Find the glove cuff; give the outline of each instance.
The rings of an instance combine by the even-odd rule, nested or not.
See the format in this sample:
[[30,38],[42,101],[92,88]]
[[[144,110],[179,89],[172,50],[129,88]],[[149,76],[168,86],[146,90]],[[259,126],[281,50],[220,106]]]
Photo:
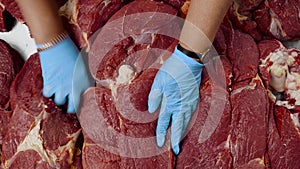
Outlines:
[[36,44],[38,52],[40,52],[48,49],[53,47],[64,40],[69,37],[68,33],[65,31],[63,31],[63,32],[59,34],[53,38],[49,41],[41,44]]

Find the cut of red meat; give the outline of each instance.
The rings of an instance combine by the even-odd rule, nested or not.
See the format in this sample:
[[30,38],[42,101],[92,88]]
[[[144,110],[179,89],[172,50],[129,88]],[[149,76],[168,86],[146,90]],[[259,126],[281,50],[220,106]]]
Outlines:
[[232,87],[235,88],[231,93],[232,115],[231,124],[232,128],[231,132],[230,141],[231,152],[233,157],[233,167],[236,168],[264,168],[265,162],[263,157],[267,149],[268,116],[269,110],[269,101],[267,91],[263,85],[259,77],[255,78],[248,84],[243,85],[237,84],[238,87]]
[[182,17],[186,17],[190,3],[190,0],[155,0],[158,1],[162,1],[172,6],[178,10],[180,16]]
[[[112,100],[111,90],[102,88],[101,87],[89,89],[85,94],[83,100],[83,107],[81,110],[80,120],[84,130],[85,130],[84,135],[85,141],[83,149],[83,168],[92,169],[96,167],[103,168],[125,168],[132,167],[139,168],[143,167],[148,168],[174,168],[175,157],[170,150],[161,153],[157,151],[155,156],[151,156],[153,152],[153,149],[157,149],[154,138],[156,122],[146,123],[142,124],[133,122],[124,118],[116,109]],[[148,142],[136,144],[130,143],[131,139],[128,140],[118,136],[121,135],[134,139],[152,137],[150,143]],[[136,153],[136,147],[142,148],[140,152],[142,156],[145,156],[145,153],[150,153],[149,157],[139,158]],[[94,126],[85,123],[96,123],[98,126]],[[100,112],[103,113],[104,119],[101,119]],[[113,134],[113,131],[109,132],[111,128],[118,134]],[[95,110],[97,110],[99,114],[95,114]],[[129,156],[137,156],[135,159]],[[96,137],[91,137],[94,133]]]
[[272,169],[293,168],[298,168],[300,165],[299,156],[300,158],[300,136],[299,127],[300,129],[299,120],[299,113],[293,115],[289,110],[284,107],[280,106],[275,106],[274,110],[270,112],[269,132],[268,143],[268,155],[270,163]]
[[[229,141],[230,152],[232,157],[232,164],[233,168],[265,168],[264,154],[267,150],[267,130],[269,106],[269,102],[267,90],[258,75],[259,57],[259,51],[257,45],[254,40],[250,35],[243,33],[238,30],[235,30],[223,27],[223,31],[227,40],[227,55],[233,66],[233,74],[232,91],[230,92],[231,114],[231,127],[230,136],[228,137]],[[229,25],[231,24],[227,23],[225,24]]]
[[[10,111],[8,111],[0,110],[0,165],[1,163],[2,159],[1,155],[2,157],[2,142],[3,138],[5,135],[7,130],[7,126],[9,122],[12,112]],[[1,169],[1,164],[0,167]]]
[[271,0],[265,0],[254,13],[254,17],[261,31],[266,35],[276,38],[280,40],[285,40],[300,39],[300,24],[299,20],[300,6],[300,0],[279,0],[275,1]]
[[179,10],[180,10],[180,9],[184,4],[186,1],[191,1],[189,0],[163,0],[164,2],[174,7]]
[[4,5],[0,2],[0,30],[2,31],[6,31],[5,27],[4,14],[5,9]]
[[64,22],[72,37],[80,48],[86,47],[88,43],[88,39],[94,32],[98,31],[115,12],[119,10],[122,5],[123,0],[109,0],[111,1],[103,0],[94,1],[84,0],[68,0],[66,4],[60,8],[59,13],[67,19]]
[[[157,114],[153,115],[147,112],[147,104],[148,96],[157,68],[158,63],[153,65],[157,61],[165,59],[175,47],[177,40],[167,36],[158,34],[162,29],[171,30],[174,36],[178,37],[180,29],[178,23],[159,18],[159,13],[170,14],[176,16],[177,11],[170,6],[160,2],[137,0],[125,6],[117,12],[103,28],[101,32],[97,37],[91,48],[89,55],[89,59],[93,60],[92,64],[97,70],[95,71],[98,82],[98,87],[89,89],[85,94],[83,98],[83,106],[80,111],[80,121],[84,131],[83,168],[126,168],[130,167],[137,168],[173,168],[175,164],[175,157],[168,144],[162,149],[157,147],[155,141],[155,131]],[[106,36],[120,31],[122,38],[114,45],[110,44],[108,40],[114,40],[111,36],[105,37]],[[120,18],[121,25],[110,27],[109,25]],[[141,12],[158,12],[150,16]],[[105,81],[109,85],[102,85]],[[96,127],[89,124],[98,124]],[[124,16],[130,16],[126,18],[121,18]]]
[[277,1],[267,0],[238,0],[234,1],[229,11],[229,14],[236,27],[237,27],[244,32],[250,34],[254,39],[258,41],[262,39],[262,35],[264,35],[281,40],[292,40],[300,38],[300,24],[299,20],[300,0],[281,0]]
[[238,11],[242,13],[250,13],[252,11],[257,9],[257,7],[265,0],[235,0],[233,4],[238,7]]
[[61,109],[57,107],[51,99],[47,99],[42,96],[42,87],[43,83],[38,55],[34,55],[26,62],[23,68],[14,81],[11,88],[11,104],[13,109],[13,113],[10,121],[8,125],[6,134],[3,140],[2,155],[2,164],[4,168],[18,168],[22,167],[29,168],[35,167],[54,168],[70,168],[74,154],[76,140],[80,133],[80,127],[75,115],[63,113]]
[[36,151],[32,150],[27,150],[19,154],[15,157],[14,161],[9,168],[33,168],[31,169],[36,168],[51,169],[55,169],[55,167],[51,167],[48,163],[44,162],[41,157]]
[[[101,36],[100,40],[94,42],[95,50],[91,49],[89,56],[90,64],[90,68],[93,74],[95,74],[98,80],[106,80],[110,79],[115,80],[118,74],[116,70],[122,65],[128,64],[134,67],[137,75],[155,61],[159,57],[155,50],[149,50],[150,47],[164,50],[168,50],[158,54],[164,56],[170,54],[167,51],[171,52],[174,48],[177,41],[170,37],[158,33],[168,30],[167,34],[171,34],[175,37],[179,37],[179,25],[170,21],[166,22],[166,18],[170,18],[168,14],[174,15],[174,19],[177,12],[175,9],[167,5],[157,2],[146,1],[142,2],[138,0],[131,3],[120,10],[111,18],[106,27],[103,27],[101,32],[97,37]],[[158,14],[153,16],[149,16],[150,14],[146,12],[157,12]],[[101,60],[106,65],[102,66],[98,66]],[[129,16],[124,18],[126,20],[120,23],[118,22],[125,16]],[[165,17],[159,14],[161,13],[166,13]],[[150,20],[147,22],[140,22],[144,20]],[[144,14],[140,14],[137,12],[144,12]],[[140,58],[135,58],[140,54]],[[136,62],[133,66],[131,62]],[[132,27],[132,25],[136,25],[136,27]],[[116,43],[116,39],[120,41]],[[118,34],[111,34],[116,32]],[[101,48],[97,47],[101,45]],[[163,17],[165,18],[158,18]]]
[[[90,88],[84,93],[80,110],[80,126],[76,116],[65,113],[65,105],[61,107],[56,106],[53,101],[42,96],[43,83],[38,55],[31,57],[20,72],[15,78],[23,63],[18,54],[0,40],[0,147],[2,151],[0,155],[1,168],[76,168],[80,169],[109,168],[253,168],[268,168],[277,169],[285,168],[298,169],[300,154],[300,92],[300,51],[296,49],[288,49],[275,39],[284,40],[298,39],[300,37],[299,0],[281,0],[277,1],[261,0],[235,0],[222,23],[214,41],[214,46],[220,56],[210,53],[207,57],[209,61],[203,69],[199,103],[186,134],[181,143],[181,153],[176,157],[170,148],[169,133],[164,148],[158,148],[155,139],[158,112],[151,114],[147,111],[148,96],[155,74],[176,46],[182,24],[173,19],[165,20],[160,13],[185,16],[190,0],[100,0],[96,1],[78,0],[57,0],[60,14],[69,33],[79,47],[90,47],[89,58],[91,71],[96,79],[97,86]],[[9,12],[20,21],[24,21],[14,0],[2,0],[0,4],[0,31],[9,31],[5,15]],[[277,100],[268,89],[270,87],[278,89],[284,94],[284,100]],[[95,41],[89,46],[88,39],[101,27],[101,32],[93,37]],[[283,79],[283,85],[274,86],[274,80],[278,82]],[[119,19],[123,22],[112,26],[110,24]],[[149,16],[143,12],[156,12]],[[164,35],[164,30],[169,30],[168,35]],[[120,38],[116,43],[114,38]],[[169,33],[175,36],[170,38]]]
[[233,33],[232,46],[228,46],[227,51],[228,49],[228,56],[233,65],[233,76],[234,74],[233,80],[235,83],[247,80],[249,81],[251,79],[255,77],[258,71],[259,59],[259,51],[257,46],[254,40],[250,35],[243,33],[238,30],[234,30]]
[[[5,134],[7,129],[7,125],[11,116],[12,112],[10,111],[9,111],[0,110],[0,146],[1,148],[3,138]],[[1,151],[0,153],[1,155]]]
[[6,10],[12,14],[14,18],[15,18],[19,21],[23,22],[24,20],[20,10],[15,0],[1,0],[1,2]]
[[254,21],[253,13],[263,1],[264,0],[238,0],[234,1],[228,12],[229,15],[235,26],[244,32],[250,35],[256,40],[261,40],[262,38],[262,34],[258,27],[258,26],[255,20]]
[[10,97],[9,91],[11,84],[16,75],[22,67],[24,61],[22,59],[20,55],[5,42],[1,40],[0,41],[0,90],[0,110],[3,109],[7,109],[9,105],[8,100],[9,102],[9,95]]
[[9,31],[12,29],[15,24],[15,19],[6,9],[6,8],[2,2],[1,0],[0,3],[0,31],[4,32]]

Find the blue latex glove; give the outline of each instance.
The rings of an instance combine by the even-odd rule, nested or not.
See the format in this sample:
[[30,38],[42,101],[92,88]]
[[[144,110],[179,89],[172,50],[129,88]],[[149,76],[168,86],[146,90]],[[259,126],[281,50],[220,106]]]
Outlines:
[[[42,71],[43,81],[44,82],[43,95],[46,97],[52,97],[54,94],[54,101],[57,105],[61,105],[65,104],[68,99],[68,104],[67,113],[75,113],[74,97],[76,97],[75,100],[79,100],[81,94],[88,86],[86,82],[87,75],[88,73],[87,69],[82,68],[81,73],[79,74],[73,74],[74,70],[77,58],[78,58],[79,52],[76,46],[69,36],[64,40],[53,47],[46,50],[40,52],[40,59]],[[74,75],[81,76],[76,79],[81,79],[82,83],[75,85],[77,89],[73,89],[72,82],[74,78]]]
[[160,111],[156,132],[156,140],[159,147],[163,146],[165,142],[165,138],[169,124],[171,118],[172,118],[171,129],[171,143],[173,151],[176,155],[180,152],[179,144],[186,131],[190,120],[197,106],[199,98],[199,88],[201,79],[201,75],[203,64],[199,63],[193,59],[187,56],[176,48],[171,56],[162,66],[156,75],[149,95],[148,102],[148,111],[151,113],[155,112],[161,104]]

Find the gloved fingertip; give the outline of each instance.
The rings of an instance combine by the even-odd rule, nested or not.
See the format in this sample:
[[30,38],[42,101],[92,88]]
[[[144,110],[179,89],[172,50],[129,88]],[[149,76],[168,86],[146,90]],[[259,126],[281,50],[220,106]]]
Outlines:
[[154,113],[158,108],[160,105],[162,98],[162,92],[156,89],[152,90],[151,91],[148,98],[148,110],[150,113]]
[[75,112],[75,108],[72,106],[68,106],[67,113],[72,114],[76,113]]
[[43,96],[47,97],[48,98],[52,97],[54,93],[54,91],[50,89],[49,88],[49,87],[44,86],[43,91]]
[[163,146],[165,142],[165,134],[158,134],[156,137],[157,146],[159,147],[163,147]]
[[72,101],[71,102],[69,98],[68,106],[67,113],[72,114],[76,113],[75,112],[75,107]]
[[63,97],[59,95],[55,95],[54,101],[56,104],[60,106],[60,105],[64,105],[66,102],[66,97]]
[[174,153],[176,154],[174,155],[178,155],[180,151],[179,145],[177,143],[174,147],[173,145],[173,149],[172,147]]
[[148,109],[149,113],[154,113],[158,108],[158,107],[153,105],[152,103],[148,103]]

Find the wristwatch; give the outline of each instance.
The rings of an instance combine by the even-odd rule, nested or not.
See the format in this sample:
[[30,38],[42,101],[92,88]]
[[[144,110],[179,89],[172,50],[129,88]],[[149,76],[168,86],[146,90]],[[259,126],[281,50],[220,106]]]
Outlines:
[[194,59],[195,60],[200,63],[203,63],[203,61],[205,57],[209,51],[211,49],[207,49],[205,52],[201,53],[197,53],[186,49],[181,46],[179,42],[176,48],[180,51],[185,54],[189,57]]

